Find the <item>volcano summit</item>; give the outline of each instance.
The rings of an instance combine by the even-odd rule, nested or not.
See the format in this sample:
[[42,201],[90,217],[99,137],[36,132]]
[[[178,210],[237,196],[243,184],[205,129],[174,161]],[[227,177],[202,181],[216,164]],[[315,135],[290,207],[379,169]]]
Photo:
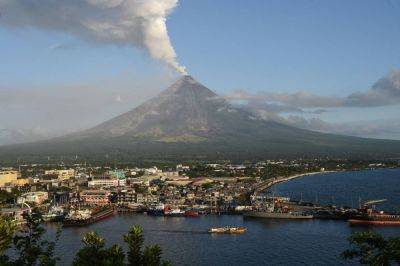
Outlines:
[[235,107],[190,76],[183,76],[172,85],[156,97],[123,114],[90,129],[62,137],[40,142],[2,147],[0,151],[1,157],[35,158],[53,156],[76,156],[99,159],[110,158],[121,160],[204,160],[227,159],[237,160],[250,159],[262,159],[282,157],[298,157],[302,156],[313,157],[323,156],[376,158],[397,156],[400,152],[400,141],[369,139],[320,133],[288,126],[272,121],[265,121],[249,111]]

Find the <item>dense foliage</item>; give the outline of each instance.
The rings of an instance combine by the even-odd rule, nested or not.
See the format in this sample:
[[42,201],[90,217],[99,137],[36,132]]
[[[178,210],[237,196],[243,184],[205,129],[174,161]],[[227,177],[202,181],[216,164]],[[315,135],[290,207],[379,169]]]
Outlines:
[[[16,255],[11,258],[3,254],[0,260],[0,265],[20,266],[25,265],[36,265],[47,266],[56,265],[58,258],[54,256],[55,242],[44,240],[43,237],[45,230],[40,224],[41,218],[40,214],[35,211],[24,214],[24,219],[27,221],[21,231],[15,231],[16,228],[9,219],[2,219],[0,222],[0,228],[5,228],[11,226],[13,230],[1,230],[1,238],[8,238],[8,245],[4,246],[3,253],[9,246],[10,242],[10,238],[12,238],[13,245]],[[57,230],[56,241],[58,240],[60,234],[60,230]]]
[[354,232],[349,238],[349,243],[351,244],[351,248],[343,252],[343,257],[346,259],[358,259],[361,264],[381,266],[392,265],[393,263],[400,264],[400,237],[395,237],[386,239],[382,236],[377,233],[373,232]]
[[[94,232],[88,232],[83,238],[84,247],[80,250],[77,253],[73,263],[74,266],[91,266],[96,265],[101,266],[114,265],[118,266],[125,265],[125,254],[122,247],[118,245],[114,245],[108,248],[105,247],[105,240],[96,233]],[[157,245],[143,247],[144,240],[142,227],[138,226],[134,226],[130,230],[123,238],[128,247],[127,258],[127,265],[134,266],[149,266],[170,265],[170,263],[166,261],[162,261],[161,257],[162,253],[161,248]]]
[[[54,252],[55,246],[60,236],[61,230],[57,230],[55,242],[46,240],[43,237],[45,230],[40,224],[41,216],[35,211],[30,214],[25,214],[25,218],[27,222],[23,229],[18,231],[13,221],[8,217],[0,216],[0,265],[9,266],[31,266],[35,265],[46,266],[55,266],[60,259],[54,256]],[[169,261],[162,261],[162,249],[157,245],[143,247],[144,240],[143,233],[143,229],[139,226],[133,226],[123,238],[128,248],[127,257],[121,246],[116,244],[109,247],[105,247],[105,239],[94,232],[90,232],[85,234],[82,240],[84,247],[76,253],[73,263],[74,266],[120,266],[124,265],[137,266],[149,266],[170,265]],[[13,242],[13,256],[9,256],[4,254],[10,247]]]

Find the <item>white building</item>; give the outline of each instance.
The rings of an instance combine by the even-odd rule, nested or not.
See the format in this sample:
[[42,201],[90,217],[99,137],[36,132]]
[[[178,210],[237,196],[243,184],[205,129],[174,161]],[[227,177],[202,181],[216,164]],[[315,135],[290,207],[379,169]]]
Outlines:
[[119,180],[117,179],[93,179],[95,180],[88,181],[88,187],[118,187],[119,185]]
[[38,191],[34,192],[29,192],[24,194],[19,197],[18,196],[17,203],[20,204],[29,202],[33,202],[37,204],[41,204],[46,200],[48,199],[48,192]]
[[73,169],[67,169],[65,170],[47,170],[45,171],[45,175],[57,175],[59,180],[63,180],[71,178],[75,176],[75,170]]

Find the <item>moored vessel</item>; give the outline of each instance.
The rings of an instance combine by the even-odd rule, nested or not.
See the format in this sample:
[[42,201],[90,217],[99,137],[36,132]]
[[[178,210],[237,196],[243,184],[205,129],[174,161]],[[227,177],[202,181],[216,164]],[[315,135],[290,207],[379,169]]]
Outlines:
[[114,214],[114,208],[110,206],[105,206],[101,207],[96,207],[92,209],[86,209],[82,210],[76,209],[70,211],[66,217],[63,222],[63,226],[83,226],[88,225],[106,218]]
[[249,211],[244,213],[243,216],[245,217],[260,218],[279,219],[312,219],[314,215],[297,212],[286,212],[288,213],[280,212],[276,212],[264,211],[260,210],[258,211]]
[[43,214],[42,216],[42,220],[45,222],[58,222],[63,220],[64,216],[64,209],[60,207],[56,206],[52,206],[47,213]]
[[376,211],[372,208],[369,208],[369,205],[372,205],[376,203],[380,203],[387,200],[383,199],[384,200],[374,200],[368,201],[364,203],[360,213],[350,218],[348,221],[351,225],[393,225],[400,226],[400,214],[390,213],[386,213],[383,211]]
[[184,215],[187,217],[199,217],[199,212],[198,212],[194,210],[189,210],[185,211]]

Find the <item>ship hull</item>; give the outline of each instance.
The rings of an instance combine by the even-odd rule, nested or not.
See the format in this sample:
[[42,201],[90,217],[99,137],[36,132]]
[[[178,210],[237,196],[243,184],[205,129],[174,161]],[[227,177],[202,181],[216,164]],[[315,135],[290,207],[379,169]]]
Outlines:
[[298,214],[284,213],[262,212],[252,211],[248,211],[250,212],[246,212],[242,215],[245,217],[257,218],[274,219],[311,219],[314,217],[311,215]]
[[347,221],[351,224],[349,225],[393,225],[400,226],[400,220],[377,220],[359,219],[351,219]]
[[77,220],[69,219],[71,220],[64,220],[63,225],[64,227],[79,226],[86,226],[99,221],[107,218],[111,216],[115,213],[114,209],[111,208],[106,210],[98,212],[91,217],[87,219]]

